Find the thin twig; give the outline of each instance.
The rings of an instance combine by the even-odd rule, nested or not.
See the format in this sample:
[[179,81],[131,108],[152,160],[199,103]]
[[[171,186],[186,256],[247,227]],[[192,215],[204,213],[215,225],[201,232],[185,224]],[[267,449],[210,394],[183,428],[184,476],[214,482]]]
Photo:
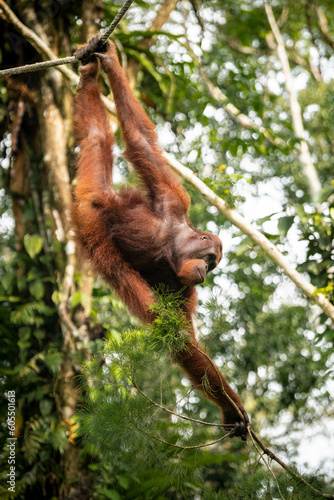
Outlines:
[[133,421],[133,424],[138,431],[143,433],[151,438],[169,446],[184,450],[197,449],[203,448],[206,447],[211,446],[226,439],[228,436],[229,438],[229,433],[226,434],[220,438],[214,441],[200,445],[186,446],[177,445],[164,440],[147,432],[142,429],[138,428],[136,424]]
[[287,472],[292,476],[297,479],[309,488],[316,493],[320,495],[324,498],[334,500],[334,495],[324,493],[319,490],[315,488],[300,475],[297,473],[286,464],[269,449],[265,446],[253,430],[249,424],[248,427],[248,431],[254,444],[254,440],[258,445],[268,457],[275,461]]
[[220,438],[214,441],[207,443],[199,445],[187,446],[176,445],[168,442],[146,432],[142,431],[143,432],[147,435],[154,439],[159,441],[164,444],[184,450],[197,449],[203,448],[214,445],[215,444],[224,440],[228,437],[229,437],[229,433],[226,434]]
[[249,466],[251,475],[254,475],[255,470],[254,472],[253,470],[251,461],[250,450],[248,438],[246,442],[247,447],[248,455]]
[[133,379],[132,378],[132,383],[134,386],[140,393],[143,396],[155,406],[166,412],[182,419],[188,420],[197,423],[205,425],[212,426],[223,427],[223,424],[219,424],[215,423],[207,422],[189,417],[185,416],[186,415],[179,414],[158,403],[153,400],[145,393],[141,390]]
[[257,461],[255,465],[254,472],[255,473],[258,466],[260,462],[263,455],[265,455],[265,454],[263,451],[261,454],[261,452],[257,450],[259,454],[258,460]]
[[209,356],[203,351],[193,344],[192,343],[193,348],[204,356],[205,356],[208,361],[211,365],[215,371],[216,374],[219,381],[219,384],[220,390],[223,395],[229,402],[236,411],[243,422],[245,422],[245,419],[239,408],[238,408],[236,404],[232,399],[226,392],[223,386],[222,380],[221,379],[221,375],[218,369]]
[[268,462],[265,461],[264,457],[264,453],[261,453],[258,446],[255,441],[253,436],[251,432],[250,435],[250,436],[254,446],[258,452],[260,456],[260,459],[262,459],[265,465],[268,469],[273,477],[275,481],[282,500],[285,500],[280,488],[278,481],[269,463],[270,458],[268,455]]

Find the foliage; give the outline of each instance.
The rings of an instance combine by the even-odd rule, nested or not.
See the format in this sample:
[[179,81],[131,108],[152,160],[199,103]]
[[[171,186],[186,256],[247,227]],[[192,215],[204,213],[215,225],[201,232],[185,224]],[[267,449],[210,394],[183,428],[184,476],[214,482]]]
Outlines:
[[[144,331],[132,331],[125,334],[118,343],[113,340],[106,343],[104,353],[105,362],[102,366],[99,358],[87,365],[84,374],[87,378],[85,405],[79,416],[81,425],[80,429],[87,441],[85,449],[94,455],[97,460],[103,460],[104,466],[112,466],[116,476],[126,477],[129,496],[124,492],[124,498],[131,498],[135,491],[150,491],[150,497],[155,498],[158,491],[163,492],[174,489],[180,492],[199,488],[195,468],[188,464],[186,457],[178,454],[176,449],[169,449],[159,443],[159,439],[169,440],[172,444],[181,443],[186,439],[187,430],[186,426],[171,423],[169,416],[157,411],[148,400],[135,394],[134,382],[145,385],[145,374],[148,364],[154,363],[155,371],[162,373],[166,368],[151,351],[146,349],[150,339]],[[158,381],[153,388],[159,391],[159,384],[164,385],[164,377]],[[165,397],[164,393],[159,396],[162,401]]]
[[[274,476],[266,469],[255,449],[250,456],[251,464],[249,474],[244,475],[240,484],[236,485],[231,497],[228,492],[229,470],[234,462],[241,469],[245,469],[248,456],[236,451],[239,447],[234,447],[234,453],[224,451],[224,444],[206,449],[195,447],[203,444],[202,439],[213,441],[221,434],[221,427],[211,427],[206,433],[198,422],[182,420],[182,415],[186,417],[192,416],[194,412],[185,411],[180,404],[184,398],[191,401],[191,390],[177,404],[173,403],[172,392],[165,377],[166,364],[156,350],[156,338],[166,336],[166,324],[158,318],[147,329],[126,331],[118,340],[112,338],[105,342],[103,351],[86,365],[81,379],[86,398],[78,415],[80,434],[85,443],[84,452],[93,455],[103,468],[112,467],[114,477],[106,479],[108,494],[113,495],[121,486],[122,498],[129,499],[145,493],[145,498],[168,498],[177,494],[190,499],[195,493],[206,499],[252,498],[261,499],[274,498],[282,492],[289,494],[289,498],[322,498],[307,487],[272,464]],[[162,298],[165,307],[158,306],[163,317],[168,309],[172,317],[176,309],[177,297],[168,296],[164,290]],[[211,484],[223,482],[226,493],[216,493],[203,482],[204,469]],[[307,478],[314,488],[325,488],[323,478],[319,475]],[[148,381],[147,366],[153,363],[156,376],[154,381]],[[224,479],[219,477],[221,464],[224,464]],[[177,330],[167,334],[176,337],[180,336]],[[212,312],[215,299],[207,305]],[[96,488],[102,488],[99,481]]]

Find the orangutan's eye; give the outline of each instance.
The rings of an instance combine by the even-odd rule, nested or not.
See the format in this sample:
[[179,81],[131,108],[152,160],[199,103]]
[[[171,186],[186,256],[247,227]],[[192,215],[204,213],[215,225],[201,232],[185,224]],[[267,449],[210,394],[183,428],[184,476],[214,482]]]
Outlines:
[[200,238],[200,240],[210,240],[210,237],[206,235],[201,235]]

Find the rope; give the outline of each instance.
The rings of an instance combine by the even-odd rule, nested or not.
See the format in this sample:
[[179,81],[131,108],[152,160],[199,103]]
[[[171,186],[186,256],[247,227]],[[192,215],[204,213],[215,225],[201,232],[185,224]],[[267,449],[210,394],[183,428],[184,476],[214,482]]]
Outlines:
[[72,63],[78,60],[73,56],[68,57],[54,60],[39,62],[14,68],[10,68],[0,71],[0,76],[21,74],[21,73],[38,71],[43,69],[60,65],[65,64]]
[[[14,68],[10,68],[0,71],[0,76],[21,74],[22,73],[38,71],[47,68],[65,64],[73,63],[79,61],[73,56],[68,57],[56,59],[55,60],[45,61]],[[125,14],[130,7],[134,0],[126,0],[122,7],[114,19],[109,26],[105,31],[101,40],[101,45],[104,45],[107,41],[111,34],[115,29]]]
[[101,40],[102,45],[106,43],[111,34],[115,29],[133,2],[133,0],[126,0],[124,4],[110,25],[106,30]]

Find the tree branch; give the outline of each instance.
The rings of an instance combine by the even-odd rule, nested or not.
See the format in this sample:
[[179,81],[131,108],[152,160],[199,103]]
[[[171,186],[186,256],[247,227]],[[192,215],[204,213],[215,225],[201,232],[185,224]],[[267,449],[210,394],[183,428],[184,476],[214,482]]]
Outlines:
[[319,25],[324,38],[328,45],[334,50],[334,41],[331,37],[329,33],[328,25],[326,17],[320,8],[315,5],[312,5],[312,7],[316,13],[317,16],[319,21]]
[[242,127],[249,128],[263,135],[270,143],[279,147],[285,145],[284,141],[279,138],[273,138],[266,128],[253,122],[248,116],[243,113],[233,104],[229,100],[219,87],[215,86],[209,77],[200,59],[192,50],[189,44],[186,44],[188,50],[191,56],[198,67],[203,80],[213,98],[222,105],[229,115],[233,117]]
[[211,80],[210,80],[204,67],[200,65],[200,73],[202,77],[204,82],[213,98],[222,104],[223,108],[243,127],[252,129],[261,134],[273,145],[282,146],[284,145],[284,141],[279,138],[273,138],[270,134],[265,127],[256,124],[246,115],[239,110],[235,105],[231,103],[226,95],[221,90],[221,89],[214,85]]
[[[289,60],[295,64],[295,65],[300,66],[310,72],[316,81],[322,81],[322,77],[317,67],[311,64],[310,60],[304,58],[299,54],[289,50]],[[255,56],[259,57],[264,56],[268,56],[267,51],[258,49],[248,46],[244,46],[240,45],[235,38],[226,36],[225,35],[224,39],[230,48],[242,54]],[[276,45],[272,33],[268,33],[265,38],[269,49],[276,51]]]
[[[300,144],[299,148],[300,152],[299,156],[299,160],[303,168],[305,176],[307,180],[309,189],[313,202],[315,202],[317,196],[321,189],[321,184],[317,172],[313,163],[307,142],[304,139],[304,129],[301,110],[293,84],[292,76],[288,57],[283,39],[276,21],[270,4],[266,0],[265,5],[265,9],[268,21],[277,43],[277,53],[280,60],[285,78],[285,86],[289,96],[290,108],[295,136],[300,140]],[[321,210],[318,205],[318,210]]]
[[[151,31],[159,31],[167,21],[171,13],[175,8],[179,0],[164,0],[156,16],[152,22],[148,30]],[[137,75],[141,64],[135,58],[131,58],[128,65],[127,70],[127,75],[129,83],[131,89],[134,89],[136,84]],[[156,39],[156,36],[144,38],[138,43],[138,49],[148,50],[154,43]]]
[[223,199],[219,197],[207,186],[188,168],[183,165],[166,152],[164,155],[170,166],[183,178],[198,190],[209,203],[217,208],[221,214],[244,233],[251,238],[253,242],[260,246],[264,251],[298,287],[303,293],[315,303],[320,306],[327,316],[334,322],[334,307],[323,294],[316,294],[316,288],[299,273],[295,269],[284,255],[256,228],[235,210],[230,207]]
[[334,495],[324,493],[319,490],[315,488],[309,483],[300,475],[297,473],[286,464],[269,449],[265,446],[256,434],[252,429],[249,424],[248,430],[254,445],[257,450],[256,443],[260,447],[263,452],[271,459],[275,461],[291,476],[297,479],[302,483],[309,488],[314,492],[319,495],[320,495],[324,498],[334,500]]
[[[149,31],[160,31],[163,26],[168,20],[172,11],[174,10],[179,0],[165,0],[161,5],[159,10],[156,16],[152,22],[150,28],[149,26]],[[140,43],[140,47],[147,49],[151,47],[156,41],[156,36],[143,39]]]

